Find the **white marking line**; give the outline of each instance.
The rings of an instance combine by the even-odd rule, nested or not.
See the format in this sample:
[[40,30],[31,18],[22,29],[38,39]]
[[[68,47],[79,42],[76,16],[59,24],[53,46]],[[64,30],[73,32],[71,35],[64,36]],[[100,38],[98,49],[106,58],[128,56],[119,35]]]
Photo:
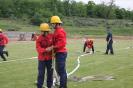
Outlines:
[[[67,76],[69,76],[76,72],[79,68],[80,66],[80,58],[86,55],[87,55],[89,54],[85,54],[78,56],[77,62],[79,64],[74,68],[76,69],[74,69],[69,73],[67,73]],[[19,59],[6,61],[0,62],[0,64],[5,63],[13,62],[20,61],[29,60],[36,59],[38,57],[33,57],[31,58]],[[120,49],[118,50],[123,50],[133,48],[133,47],[125,47],[127,48]]]
[[0,64],[5,63],[7,63],[19,61],[29,60],[36,59],[38,57],[34,57],[30,58],[20,59],[13,60],[5,61],[0,62]]

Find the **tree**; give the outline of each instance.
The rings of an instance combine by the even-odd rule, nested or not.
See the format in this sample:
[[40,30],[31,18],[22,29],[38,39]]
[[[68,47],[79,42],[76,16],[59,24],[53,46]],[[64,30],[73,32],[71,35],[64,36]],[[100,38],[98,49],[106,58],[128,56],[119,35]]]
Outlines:
[[124,18],[124,14],[122,9],[116,8],[115,10],[116,18],[119,19],[123,19]]
[[[43,1],[37,0],[0,0],[0,17],[7,18],[11,18],[28,19],[32,19],[37,17],[37,18],[39,17],[39,19],[44,19],[44,17],[46,22],[48,18],[53,15],[58,15],[62,17],[63,16],[70,16],[85,17],[87,16],[101,18],[106,18],[104,17],[111,19],[111,18],[126,19],[133,19],[133,11],[128,10],[121,8],[118,7],[113,4],[114,0],[111,0],[111,2],[109,6],[104,3],[100,4],[96,4],[92,1],[88,1],[87,5],[82,2],[77,2],[74,0],[41,0]],[[38,16],[36,16],[37,14]]]
[[87,15],[86,10],[87,10],[85,4],[83,2],[79,2],[73,1],[71,3],[71,14],[72,16],[76,16],[85,17]]
[[71,0],[64,0],[63,2],[65,13],[66,16],[71,16],[71,5],[70,4]]
[[87,5],[87,15],[91,17],[94,17],[94,13],[95,3],[93,1],[89,1]]

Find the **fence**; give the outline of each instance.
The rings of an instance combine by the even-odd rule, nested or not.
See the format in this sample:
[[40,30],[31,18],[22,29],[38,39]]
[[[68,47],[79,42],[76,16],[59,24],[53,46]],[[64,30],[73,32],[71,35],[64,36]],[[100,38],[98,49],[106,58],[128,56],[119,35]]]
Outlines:
[[34,34],[34,32],[4,32],[5,35],[8,36],[9,40],[16,41],[30,41],[32,37],[32,34]]

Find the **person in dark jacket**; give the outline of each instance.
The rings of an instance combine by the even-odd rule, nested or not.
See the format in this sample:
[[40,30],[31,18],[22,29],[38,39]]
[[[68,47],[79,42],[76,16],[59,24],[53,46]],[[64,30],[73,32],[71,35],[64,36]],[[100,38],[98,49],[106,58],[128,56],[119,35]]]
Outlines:
[[107,35],[106,39],[107,43],[107,46],[105,54],[108,54],[110,50],[110,54],[114,55],[112,54],[114,54],[113,47],[113,38],[112,33],[110,27],[107,27]]

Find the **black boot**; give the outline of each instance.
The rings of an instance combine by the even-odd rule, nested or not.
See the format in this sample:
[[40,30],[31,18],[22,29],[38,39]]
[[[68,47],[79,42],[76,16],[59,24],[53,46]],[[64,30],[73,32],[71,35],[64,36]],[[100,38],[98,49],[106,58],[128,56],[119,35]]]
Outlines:
[[0,54],[0,55],[3,60],[3,61],[7,61],[4,55],[2,54]]
[[1,59],[3,59],[3,61],[7,61],[5,57]]
[[5,53],[8,58],[9,54],[7,50]]
[[9,56],[8,51],[3,51],[3,54],[6,54],[7,58]]

